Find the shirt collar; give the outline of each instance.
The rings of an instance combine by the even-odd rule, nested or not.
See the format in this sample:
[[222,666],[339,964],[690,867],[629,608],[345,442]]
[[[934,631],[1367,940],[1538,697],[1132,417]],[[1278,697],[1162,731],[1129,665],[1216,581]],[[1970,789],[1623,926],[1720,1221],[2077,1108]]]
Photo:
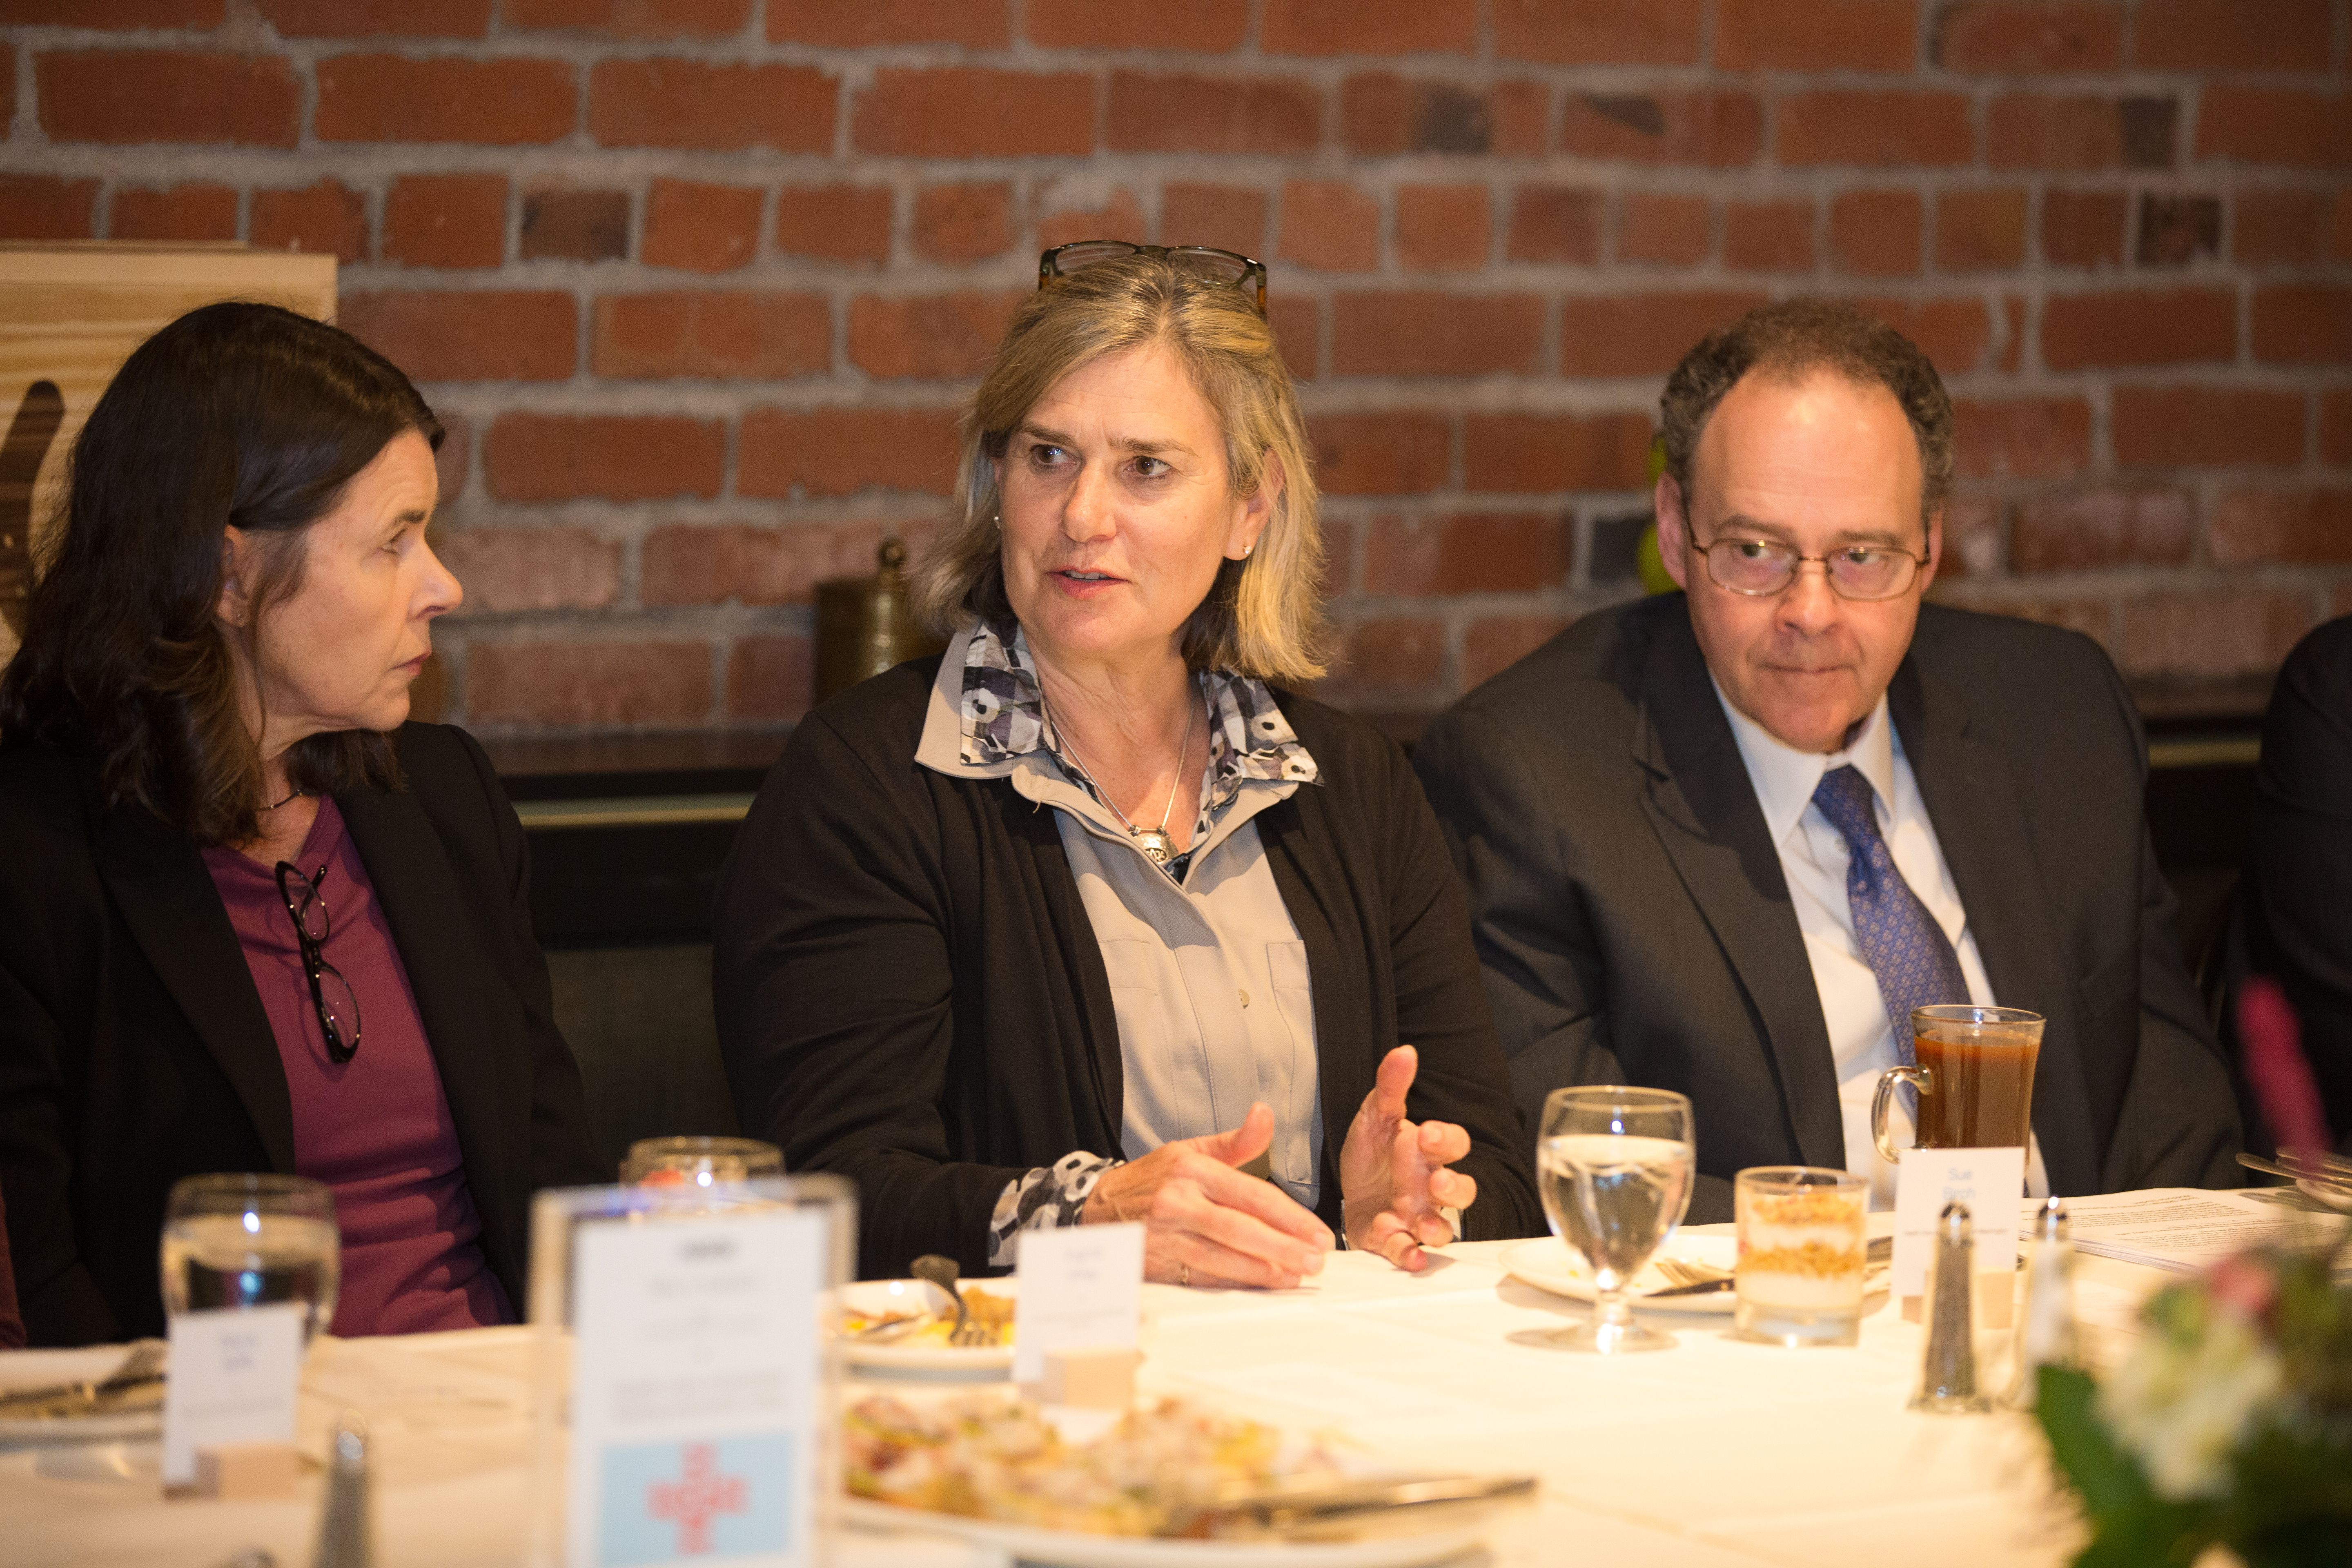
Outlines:
[[1836,768],[1852,764],[1872,785],[1883,810],[1891,810],[1894,799],[1894,742],[1887,700],[1884,692],[1843,749],[1830,755],[1807,752],[1790,746],[1736,708],[1710,672],[1710,680],[1730,726],[1774,846],[1781,844],[1807,809],[1823,774]]
[[[916,761],[937,771],[981,776],[1003,776],[1024,757],[1044,754],[1091,793],[1091,783],[1055,734],[1033,658],[1017,624],[1007,633],[983,621],[960,636],[946,651]],[[1297,784],[1320,782],[1318,763],[1292,729],[1264,680],[1214,668],[1201,676],[1210,720],[1210,799],[1202,803],[1204,815],[1223,809],[1249,780]]]

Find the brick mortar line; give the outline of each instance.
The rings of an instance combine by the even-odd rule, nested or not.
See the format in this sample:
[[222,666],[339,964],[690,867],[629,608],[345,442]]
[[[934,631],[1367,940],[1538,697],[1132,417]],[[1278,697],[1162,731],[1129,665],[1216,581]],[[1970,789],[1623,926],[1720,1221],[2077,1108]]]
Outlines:
[[1420,153],[1370,156],[1343,167],[1302,173],[1300,157],[1280,153],[1127,153],[934,159],[785,151],[558,142],[517,144],[412,141],[303,142],[293,147],[203,142],[99,142],[19,134],[4,144],[9,172],[113,180],[169,178],[168,170],[126,177],[119,172],[126,156],[251,183],[329,172],[349,184],[416,174],[499,173],[523,187],[535,179],[596,178],[610,183],[666,177],[745,187],[773,183],[886,186],[901,195],[945,185],[1011,183],[1031,214],[1056,183],[1104,188],[1200,184],[1252,192],[1276,202],[1289,184],[1339,183],[1369,195],[1392,196],[1402,188],[1483,186],[1491,198],[1527,189],[1559,189],[1599,196],[1750,194],[1758,200],[1809,198],[1823,204],[1846,195],[1894,192],[1929,197],[1984,191],[2229,196],[2242,191],[2319,193],[2344,188],[2352,170],[2215,160],[2165,168],[1996,168],[1979,163],[1921,165],[1823,164],[1770,168],[1646,163],[1560,153],[1538,155]]
[[[696,417],[720,417],[755,408],[924,411],[955,407],[977,382],[853,376],[828,372],[792,378],[599,377],[588,373],[563,380],[421,381],[419,384],[463,411],[490,404],[502,412],[520,395],[530,412],[656,413],[679,411],[677,398],[689,399]],[[1339,377],[1299,388],[1307,415],[1405,413],[1598,416],[1654,410],[1666,370],[1633,376],[1530,375]],[[1979,369],[1943,377],[1956,402],[1990,405],[2094,395],[2104,389],[2194,389],[2317,393],[2345,391],[2352,383],[2313,379],[2351,374],[2352,367],[2202,361],[2064,371]],[[603,400],[589,407],[580,400],[591,395]]]
[[496,21],[484,35],[284,35],[262,19],[247,31],[235,15],[218,28],[79,28],[58,24],[10,26],[0,36],[35,51],[183,50],[310,59],[353,54],[397,54],[407,58],[560,58],[574,63],[646,58],[845,68],[843,79],[877,68],[971,69],[1050,75],[1134,69],[1158,76],[1307,81],[1335,86],[1349,76],[1387,75],[1476,87],[1533,79],[1559,89],[1590,78],[1639,78],[1681,85],[1695,81],[1752,84],[1759,91],[1835,89],[1976,91],[1990,89],[2104,91],[2149,84],[2314,88],[2342,79],[2342,63],[2303,68],[2223,67],[2208,70],[2134,64],[2084,70],[1973,71],[1941,67],[1925,56],[1908,67],[1735,68],[1706,60],[1563,62],[1447,51],[1301,55],[1268,53],[1247,41],[1232,50],[1192,53],[1156,47],[1047,47],[1016,37],[1006,45],[971,46],[935,40],[845,45],[769,39],[756,18],[737,34],[635,38],[574,28],[509,28]]
[[496,640],[506,643],[542,644],[581,640],[607,643],[648,640],[723,643],[733,637],[803,628],[776,623],[804,620],[813,630],[814,612],[810,603],[754,605],[730,600],[717,603],[668,605],[617,605],[605,609],[570,608],[544,611],[463,612],[442,620],[441,626],[499,634]]
[[[2011,297],[2065,299],[2226,289],[2247,296],[2278,288],[2340,287],[2352,279],[2352,270],[2332,266],[2291,267],[2254,278],[2226,263],[2165,273],[2073,279],[2055,274],[1936,276],[1908,279],[1858,279],[1845,275],[1722,272],[1695,268],[1670,280],[1596,268],[1575,279],[1540,279],[1507,273],[1488,286],[1463,287],[1437,281],[1373,276],[1288,292],[1289,299],[1317,301],[1428,294],[1465,300],[1541,297],[1548,300],[1603,300],[1686,294],[1810,292],[1927,304],[1969,300],[1998,308]],[[833,305],[866,299],[905,300],[1021,290],[988,279],[949,279],[903,272],[846,279],[744,268],[720,275],[614,262],[613,271],[584,279],[553,271],[563,264],[551,260],[467,270],[352,263],[350,293],[423,293],[572,292],[585,304],[602,298],[698,293],[821,296]]]
[[[739,44],[720,44],[698,54],[646,47],[622,48],[579,44],[515,52],[478,40],[461,42],[410,40],[407,47],[352,47],[343,40],[304,40],[287,44],[274,54],[251,53],[247,58],[284,58],[294,67],[302,106],[298,124],[299,147],[315,143],[316,67],[320,61],[351,55],[388,56],[420,60],[445,58],[473,63],[515,58],[556,60],[578,68],[610,59],[676,58],[709,64],[811,64],[798,59],[771,59]],[[1785,97],[1801,92],[1872,90],[1896,92],[1940,91],[1970,98],[1971,141],[1983,142],[1991,97],[2018,90],[2016,77],[1973,78],[1965,91],[1915,77],[1849,82],[1844,73],[1809,73],[1791,89],[1789,78],[1766,72],[1755,92],[1771,121],[1769,142],[1778,143],[1778,109]],[[871,83],[871,51],[858,51],[859,60],[835,76],[835,151],[851,152],[857,91]],[[2185,144],[2193,148],[2199,94],[2207,84],[2235,85],[2227,73],[2179,75]],[[1109,72],[1117,67],[1105,66],[1095,82],[1096,145],[1084,157],[1120,152],[1099,144],[1108,130]],[[585,140],[590,99],[588,72],[581,70],[575,82],[573,142]],[[37,35],[57,29],[15,29],[16,37],[35,36],[18,46],[23,61],[43,52],[108,52],[105,48],[44,49]],[[1327,94],[1323,143],[1329,142],[1339,100]],[[2068,81],[2088,92],[2127,90],[2127,81],[2118,79],[2103,86]],[[19,110],[38,96],[35,80],[20,79]],[[1705,70],[1701,75],[1709,84],[1758,79]],[[1345,79],[1347,67],[1330,66],[1332,84]],[[1575,90],[1556,80],[1547,90]],[[139,52],[147,46],[131,45],[127,52]]]

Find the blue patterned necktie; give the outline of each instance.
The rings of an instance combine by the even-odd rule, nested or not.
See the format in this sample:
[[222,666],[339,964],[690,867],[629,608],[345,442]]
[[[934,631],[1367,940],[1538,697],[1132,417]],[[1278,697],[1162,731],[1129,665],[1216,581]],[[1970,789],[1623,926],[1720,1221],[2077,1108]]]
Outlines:
[[1910,1013],[1918,1006],[1970,1001],[1953,945],[1898,870],[1874,817],[1873,786],[1857,769],[1848,764],[1824,773],[1811,800],[1846,841],[1850,853],[1846,880],[1854,934],[1863,957],[1875,975],[1903,1065],[1916,1065]]

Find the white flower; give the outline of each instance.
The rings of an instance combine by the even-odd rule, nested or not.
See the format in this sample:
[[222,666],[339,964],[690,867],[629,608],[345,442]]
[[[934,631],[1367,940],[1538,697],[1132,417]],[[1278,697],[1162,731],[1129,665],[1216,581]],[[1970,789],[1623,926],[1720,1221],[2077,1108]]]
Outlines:
[[2284,1365],[2254,1325],[2233,1313],[2212,1313],[2199,1338],[2188,1343],[2160,1333],[2144,1341],[2097,1392],[2096,1413],[2126,1448],[2140,1458],[2158,1493],[2173,1501],[2220,1495],[2228,1485],[2227,1459],[2257,1414],[2280,1397],[2284,1386]]

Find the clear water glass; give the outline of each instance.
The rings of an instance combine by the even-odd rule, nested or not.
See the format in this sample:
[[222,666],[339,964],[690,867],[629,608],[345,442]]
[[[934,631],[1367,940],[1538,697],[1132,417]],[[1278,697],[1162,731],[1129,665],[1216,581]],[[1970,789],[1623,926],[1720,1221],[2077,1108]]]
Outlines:
[[289,1301],[304,1308],[304,1344],[328,1329],[334,1316],[340,1287],[340,1241],[331,1193],[325,1184],[306,1177],[267,1173],[223,1173],[186,1177],[174,1184],[169,1195],[161,1244],[162,1290],[167,1314],[247,1308]]
[[748,1138],[707,1136],[668,1136],[640,1140],[632,1145],[619,1174],[624,1184],[712,1186],[739,1184],[751,1180],[784,1175],[782,1151],[771,1143]]
[[1679,1092],[1627,1086],[1578,1086],[1553,1090],[1545,1103],[1538,1148],[1538,1190],[1554,1235],[1583,1256],[1594,1279],[1596,1299],[1590,1321],[1549,1336],[1558,1347],[1611,1354],[1666,1348],[1675,1343],[1673,1334],[1636,1322],[1625,1293],[1630,1283],[1678,1226],[1687,1210],[1695,1180],[1695,1137],[1690,1102]]

